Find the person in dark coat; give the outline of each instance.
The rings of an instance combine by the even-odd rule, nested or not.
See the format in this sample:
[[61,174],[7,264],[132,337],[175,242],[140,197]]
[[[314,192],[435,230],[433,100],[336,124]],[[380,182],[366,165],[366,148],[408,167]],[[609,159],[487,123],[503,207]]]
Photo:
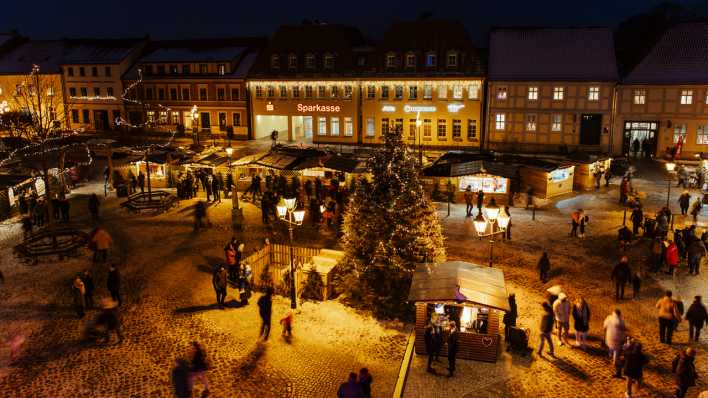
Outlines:
[[630,216],[630,220],[632,224],[632,233],[635,237],[638,236],[640,227],[642,226],[643,219],[644,217],[642,209],[639,207],[635,207],[632,212]]
[[84,284],[85,290],[85,303],[87,308],[93,308],[94,304],[93,295],[95,288],[93,279],[90,270],[86,269],[81,277],[81,279]]
[[550,267],[550,263],[547,252],[543,252],[542,257],[540,258],[537,266],[539,270],[540,280],[544,283],[548,282],[549,278]]
[[221,194],[220,196],[221,191],[221,187],[219,183],[219,179],[215,176],[211,179],[212,192],[214,197],[214,201],[218,203],[221,203]]
[[72,283],[72,294],[74,306],[78,317],[82,319],[85,314],[85,287],[80,275],[77,275]]
[[456,326],[455,322],[451,320],[450,325],[450,330],[447,343],[448,345],[448,371],[449,369],[448,377],[453,377],[456,367],[456,356],[459,349],[459,333]]
[[481,215],[482,213],[482,209],[484,202],[484,194],[483,190],[480,189],[477,194],[476,202],[478,211],[478,215]]
[[444,342],[444,338],[441,326],[435,326],[434,324],[433,329],[433,336],[432,334],[433,340],[433,360],[437,362],[441,353]]
[[223,308],[225,299],[227,295],[227,271],[223,265],[217,268],[214,273],[212,279],[212,283],[216,294],[217,304],[219,308]]
[[105,333],[103,343],[108,343],[110,340],[111,332],[115,332],[118,338],[119,343],[123,341],[123,336],[117,312],[117,304],[115,301],[108,299],[103,299],[101,302],[101,312],[97,318],[96,325],[102,325],[105,329]]
[[625,251],[632,241],[633,235],[632,233],[627,226],[624,226],[618,230],[618,238],[620,249],[620,250]]
[[115,300],[119,306],[122,302],[120,294],[120,289],[121,281],[120,274],[117,268],[114,264],[110,264],[109,271],[107,281],[107,287],[113,300]]
[[684,191],[679,197],[678,202],[680,207],[681,213],[681,215],[687,215],[688,213],[689,206],[691,197],[688,191]]
[[89,198],[88,205],[88,209],[90,213],[91,217],[92,222],[98,222],[99,220],[99,213],[100,203],[97,195],[94,192]]
[[348,381],[341,384],[337,391],[337,398],[363,398],[363,392],[361,386],[357,381],[357,373],[351,372],[348,377]]
[[554,349],[552,340],[551,335],[555,321],[553,311],[549,303],[547,302],[543,302],[542,305],[544,313],[541,319],[540,328],[540,338],[539,345],[537,353],[539,356],[543,356],[543,352],[544,342],[548,342],[549,348],[548,352],[553,358],[554,354]]
[[573,305],[571,310],[574,321],[574,326],[576,342],[575,346],[584,349],[586,348],[586,340],[589,329],[590,315],[590,310],[586,301],[580,296]]
[[199,201],[195,204],[194,213],[194,231],[197,232],[204,226],[203,220],[206,216],[206,205],[203,201]]
[[689,307],[684,317],[689,322],[689,341],[699,342],[701,328],[708,322],[708,312],[705,305],[701,303],[702,298],[700,295],[695,297],[693,303]]
[[259,308],[259,314],[262,322],[261,323],[260,333],[259,336],[263,337],[263,341],[268,339],[271,326],[272,308],[272,288],[268,287],[266,290],[265,294],[260,297],[257,303]]
[[624,299],[624,289],[626,284],[630,281],[631,277],[631,270],[629,266],[627,256],[622,256],[620,262],[614,267],[612,272],[611,277],[615,284],[615,296],[618,301]]
[[518,315],[518,310],[517,305],[515,299],[515,294],[511,293],[508,297],[508,301],[510,310],[504,313],[503,320],[505,327],[505,340],[507,344],[510,344],[510,336],[509,338],[510,329],[516,326],[516,322]]
[[140,171],[137,178],[137,184],[141,191],[142,192],[144,192],[145,184],[145,175]]
[[363,398],[371,398],[371,385],[373,381],[373,377],[367,368],[362,368],[359,373],[358,382],[361,388],[363,394]]
[[675,398],[684,398],[689,388],[696,385],[695,384],[697,377],[694,360],[695,360],[696,352],[694,348],[688,348],[684,351],[681,351],[677,359],[675,359],[676,387]]
[[203,180],[204,189],[206,193],[206,198],[207,202],[211,202],[212,190],[211,176],[208,177],[204,175]]
[[505,231],[504,238],[507,240],[511,240],[511,231],[512,223],[510,211],[509,206],[504,206],[504,210],[509,219],[506,230]]
[[203,396],[207,396],[209,391],[209,385],[206,373],[208,369],[208,365],[206,359],[206,353],[198,342],[194,341],[191,343],[192,347],[189,383],[189,390],[192,391],[193,389],[195,379],[199,379],[204,386],[205,390],[204,391]]
[[626,390],[625,397],[632,398],[632,388],[635,383],[637,387],[637,390],[641,389],[643,378],[643,368],[650,362],[644,353],[643,355],[641,342],[632,342],[626,347],[624,356],[625,358],[623,370],[626,380]]
[[182,358],[180,358],[175,361],[175,366],[172,370],[171,377],[175,398],[190,398],[193,396],[189,386],[189,362]]
[[429,323],[425,328],[424,335],[424,340],[426,352],[428,354],[427,367],[427,372],[435,372],[432,366],[434,354],[433,329],[433,325]]
[[633,299],[638,299],[640,296],[640,292],[642,280],[642,277],[639,271],[635,271],[637,272],[633,272],[631,281],[633,290]]
[[132,194],[136,192],[138,184],[138,182],[135,176],[131,171],[130,176],[130,192],[128,193]]
[[472,186],[468,185],[463,195],[466,205],[466,217],[470,217],[472,216],[473,208],[473,199],[474,195],[472,192],[471,187]]

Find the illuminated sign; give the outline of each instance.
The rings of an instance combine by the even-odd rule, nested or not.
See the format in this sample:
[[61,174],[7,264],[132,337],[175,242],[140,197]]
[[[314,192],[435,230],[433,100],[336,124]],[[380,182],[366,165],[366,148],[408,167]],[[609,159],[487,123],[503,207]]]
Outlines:
[[456,113],[457,112],[465,106],[464,104],[454,103],[450,103],[452,104],[448,104],[447,107],[448,112],[452,113]]
[[274,105],[269,101],[266,105],[266,110],[269,111],[273,111],[274,109]]
[[420,112],[425,113],[436,112],[437,110],[435,106],[426,106],[408,105],[404,105],[403,109],[405,113],[416,113]]
[[298,103],[297,106],[297,111],[300,112],[341,112],[341,106],[337,105],[319,105],[321,104],[309,105],[302,104]]
[[459,179],[459,191],[465,191],[469,185],[472,192],[477,192],[481,190],[486,193],[507,193],[508,179],[506,178],[494,176],[461,176]]
[[381,112],[394,112],[396,111],[396,107],[392,105],[384,105],[381,110],[383,111]]
[[563,169],[557,169],[550,172],[549,180],[553,182],[558,182],[566,180],[570,175],[570,168],[565,168]]

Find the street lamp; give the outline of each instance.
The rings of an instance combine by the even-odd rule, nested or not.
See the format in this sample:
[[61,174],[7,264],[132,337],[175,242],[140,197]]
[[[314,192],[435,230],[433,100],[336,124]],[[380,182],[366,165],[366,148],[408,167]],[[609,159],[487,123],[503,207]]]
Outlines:
[[[489,263],[489,267],[492,267],[493,261],[493,254],[494,236],[500,234],[504,234],[509,224],[510,216],[492,200],[490,204],[484,208],[484,216],[478,213],[478,214],[473,221],[474,227],[480,240],[484,237],[489,237],[490,248]],[[491,232],[486,232],[488,228]],[[495,230],[497,226],[499,230]]]
[[667,209],[669,208],[670,200],[671,184],[672,180],[671,176],[675,169],[676,165],[674,162],[667,162],[665,165],[666,169],[669,174],[667,178],[667,194],[666,205]]
[[304,219],[305,211],[304,209],[296,207],[297,203],[297,198],[282,198],[276,207],[277,212],[279,219],[287,223],[288,225],[290,248],[290,288],[291,308],[296,309],[297,305],[296,301],[295,278],[293,247],[293,235],[294,227],[297,226],[302,225]]
[[418,137],[419,145],[419,162],[422,168],[422,139],[420,129],[422,125],[422,122],[419,117],[420,117],[420,112],[418,112],[416,117],[416,121],[415,123]]

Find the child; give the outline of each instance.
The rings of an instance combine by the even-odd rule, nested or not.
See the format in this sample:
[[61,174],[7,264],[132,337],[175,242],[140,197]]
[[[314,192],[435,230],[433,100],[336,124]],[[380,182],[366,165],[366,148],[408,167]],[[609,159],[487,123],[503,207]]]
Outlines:
[[292,328],[293,318],[294,316],[292,311],[288,311],[287,315],[283,318],[280,321],[280,323],[283,327],[282,335],[288,337],[292,337]]

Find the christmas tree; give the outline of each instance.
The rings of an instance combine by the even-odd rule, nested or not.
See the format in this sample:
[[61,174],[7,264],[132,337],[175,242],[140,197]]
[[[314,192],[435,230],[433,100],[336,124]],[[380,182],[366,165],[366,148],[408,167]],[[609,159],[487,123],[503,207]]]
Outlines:
[[354,301],[374,310],[377,316],[389,317],[404,315],[411,307],[406,303],[412,275],[417,263],[445,261],[444,241],[440,224],[434,207],[425,193],[419,177],[419,169],[415,158],[401,138],[401,131],[392,131],[385,135],[385,145],[374,153],[368,164],[372,178],[371,182],[364,180],[360,181],[352,195],[344,220],[343,228],[346,259],[343,269],[345,275],[343,284]]

